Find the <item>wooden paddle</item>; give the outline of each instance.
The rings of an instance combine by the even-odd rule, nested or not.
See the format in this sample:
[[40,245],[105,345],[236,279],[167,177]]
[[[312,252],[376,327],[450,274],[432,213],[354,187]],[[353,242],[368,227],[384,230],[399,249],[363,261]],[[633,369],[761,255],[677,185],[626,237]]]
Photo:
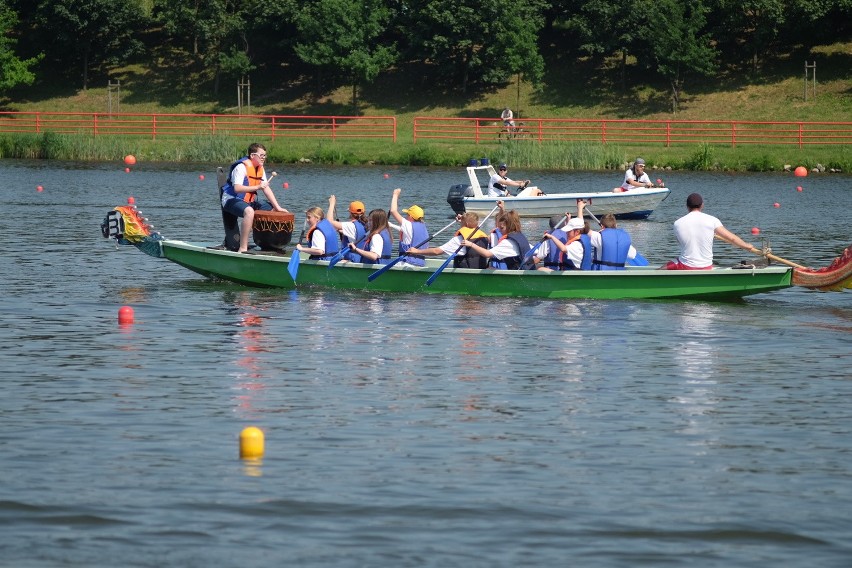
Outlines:
[[[762,250],[753,247],[747,250],[759,256],[764,256],[767,258],[791,267],[801,269],[806,269],[807,267],[800,265],[788,260],[769,253],[764,254]],[[734,246],[738,246],[717,234],[714,236],[720,240]]]
[[[368,281],[372,281],[388,270],[403,259],[407,255],[403,253],[379,269],[374,272],[368,277]],[[433,238],[457,222],[455,219],[438,231],[431,235],[426,239],[412,248],[420,248],[427,243]]]
[[[446,267],[455,257],[464,246],[462,243],[447,259],[426,281],[426,285],[430,286],[434,281]],[[471,234],[471,236],[475,235],[481,228],[487,220],[499,208],[499,204],[495,206],[476,228]]]

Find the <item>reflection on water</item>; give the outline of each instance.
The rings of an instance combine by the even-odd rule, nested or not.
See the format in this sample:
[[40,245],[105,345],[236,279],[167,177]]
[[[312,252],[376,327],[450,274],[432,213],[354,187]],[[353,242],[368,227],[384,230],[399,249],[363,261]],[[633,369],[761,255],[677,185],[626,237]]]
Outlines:
[[[222,229],[214,189],[184,167],[89,167],[0,163],[0,210],[15,210],[23,187],[43,185],[32,223],[71,218],[56,244],[23,247],[10,217],[0,215],[0,242],[5,243],[0,333],[4,396],[0,398],[0,474],[0,547],[9,566],[113,566],[117,557],[131,565],[352,566],[561,565],[569,554],[597,565],[843,566],[847,559],[852,499],[849,358],[850,294],[821,294],[794,288],[733,303],[674,301],[559,301],[254,289],[204,279],[176,265],[104,242],[97,227],[106,211],[132,194],[165,235],[219,243]],[[847,244],[848,178],[815,177],[801,194],[790,189],[788,176],[671,173],[665,177],[675,192],[647,222],[623,222],[644,255],[661,262],[675,253],[671,229],[689,192],[698,190],[729,228],[746,235],[754,225],[772,238],[774,251],[792,259],[829,259]],[[322,188],[334,187],[340,203],[356,198],[387,209],[392,186],[384,187],[380,169],[277,168],[295,188],[284,194],[285,206],[298,210],[326,198]],[[431,228],[444,225],[446,186],[459,182],[459,170],[392,169],[392,182],[404,188],[402,203],[423,205]],[[542,187],[611,186],[612,173],[530,173]],[[266,455],[255,463],[237,459],[239,431],[251,424],[266,432]],[[135,308],[135,324],[119,326],[116,311],[124,304]],[[820,219],[820,239],[799,221],[803,210]],[[739,262],[743,253],[717,246],[719,262]],[[175,199],[173,187],[187,187],[186,199]]]

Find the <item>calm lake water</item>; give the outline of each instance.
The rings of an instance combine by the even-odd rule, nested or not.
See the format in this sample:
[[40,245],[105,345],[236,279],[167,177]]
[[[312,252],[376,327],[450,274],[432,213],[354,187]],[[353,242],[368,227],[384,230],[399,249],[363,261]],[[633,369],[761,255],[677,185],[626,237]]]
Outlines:
[[[218,244],[223,238],[212,165],[139,165],[126,174],[123,165],[0,161],[0,240],[2,248],[0,450],[0,566],[243,566],[665,566],[849,567],[852,558],[852,293],[821,293],[795,288],[731,303],[680,301],[555,301],[261,290],[206,280],[180,267],[101,238],[99,224],[108,210],[131,197],[164,236]],[[621,222],[652,263],[663,263],[678,252],[670,224],[685,211],[686,194],[701,191],[709,211],[745,238],[758,226],[778,256],[813,266],[825,266],[851,241],[848,221],[852,192],[850,176],[667,173],[663,177],[674,193],[648,221]],[[423,205],[432,231],[445,225],[451,211],[445,200],[449,186],[466,181],[462,170],[303,167],[280,167],[276,194],[295,212],[338,195],[341,216],[352,198],[387,209],[393,187],[403,187],[402,203]],[[622,174],[515,171],[548,191],[614,187]],[[238,459],[238,434],[247,426],[259,426],[266,434],[266,455],[256,462]],[[717,261],[734,265],[748,253],[717,242]],[[136,323],[120,327],[116,313],[123,304],[135,308]],[[528,234],[540,234],[541,221],[528,221]]]

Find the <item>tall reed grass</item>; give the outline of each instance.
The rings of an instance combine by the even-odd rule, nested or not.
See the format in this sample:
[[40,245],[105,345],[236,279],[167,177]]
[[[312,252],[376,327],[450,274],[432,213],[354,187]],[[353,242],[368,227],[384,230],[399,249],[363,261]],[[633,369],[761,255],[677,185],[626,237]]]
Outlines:
[[[307,162],[332,165],[392,165],[453,167],[467,165],[470,159],[487,157],[493,162],[507,162],[516,167],[544,170],[593,170],[622,169],[640,155],[655,169],[750,171],[782,171],[785,165],[813,168],[819,165],[852,174],[852,145],[798,148],[786,146],[753,145],[736,147],[706,144],[671,147],[558,142],[542,144],[522,139],[484,144],[462,143],[417,143],[402,141],[289,139],[258,140],[265,144],[272,164]],[[152,140],[126,136],[93,136],[87,133],[66,134],[40,133],[0,134],[0,159],[44,159],[78,161],[119,161],[131,153],[141,161],[186,162],[228,164],[245,153],[250,140],[234,136],[201,134],[186,138],[167,138]]]

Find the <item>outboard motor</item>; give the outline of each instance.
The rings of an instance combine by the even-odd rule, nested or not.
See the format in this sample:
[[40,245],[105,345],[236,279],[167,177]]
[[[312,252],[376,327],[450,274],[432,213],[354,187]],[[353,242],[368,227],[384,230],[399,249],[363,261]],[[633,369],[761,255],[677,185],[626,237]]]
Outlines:
[[464,197],[470,197],[474,195],[472,187],[467,184],[456,184],[451,187],[448,194],[447,201],[450,205],[456,214],[464,214],[466,210],[464,203]]

